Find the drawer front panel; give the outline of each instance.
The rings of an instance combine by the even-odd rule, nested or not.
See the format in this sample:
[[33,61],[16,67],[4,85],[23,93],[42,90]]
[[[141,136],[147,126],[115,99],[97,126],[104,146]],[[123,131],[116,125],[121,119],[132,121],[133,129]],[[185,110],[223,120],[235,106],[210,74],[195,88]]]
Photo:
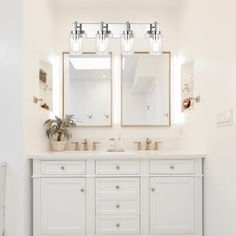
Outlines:
[[41,164],[41,174],[50,175],[62,175],[85,174],[85,161],[42,161]]
[[140,233],[139,226],[139,217],[131,216],[123,216],[111,218],[112,217],[97,216],[96,221],[96,233],[99,234],[138,234]]
[[98,201],[103,200],[135,200],[139,199],[139,178],[97,178],[96,181],[96,196],[98,200]]
[[113,175],[119,174],[117,175],[124,174],[139,174],[140,172],[140,165],[139,161],[96,161],[96,174],[111,174],[109,175],[115,174]]
[[96,208],[96,213],[100,215],[105,214],[113,215],[114,214],[121,214],[125,215],[129,214],[138,215],[139,213],[139,201],[137,200],[138,201],[116,200],[99,200],[101,201],[97,201]]
[[193,174],[194,172],[194,161],[192,160],[153,160],[151,161],[150,162],[150,174]]

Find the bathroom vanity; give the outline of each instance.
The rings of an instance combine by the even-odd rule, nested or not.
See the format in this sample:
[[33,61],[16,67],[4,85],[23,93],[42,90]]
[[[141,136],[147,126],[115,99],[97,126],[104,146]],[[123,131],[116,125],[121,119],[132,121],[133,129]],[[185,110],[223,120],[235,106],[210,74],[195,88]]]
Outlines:
[[33,161],[33,194],[34,236],[44,236],[59,235],[63,236],[86,235],[127,235],[194,236],[202,236],[202,208],[203,154],[194,154],[178,152],[150,151],[144,151],[117,153],[83,151],[77,152],[48,153],[29,156]]

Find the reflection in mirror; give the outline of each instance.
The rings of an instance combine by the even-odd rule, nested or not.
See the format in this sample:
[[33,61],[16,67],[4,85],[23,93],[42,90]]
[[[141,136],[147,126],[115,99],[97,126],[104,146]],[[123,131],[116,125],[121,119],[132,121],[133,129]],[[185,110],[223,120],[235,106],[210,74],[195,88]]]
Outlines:
[[112,121],[111,106],[111,85],[112,81],[111,64],[111,55],[102,56],[92,53],[74,56],[66,53],[64,55],[64,114],[73,114],[79,122],[79,126],[111,126]]
[[153,55],[146,53],[136,53],[132,55],[123,56],[122,59],[122,126],[170,126],[170,53],[166,52],[160,55]]

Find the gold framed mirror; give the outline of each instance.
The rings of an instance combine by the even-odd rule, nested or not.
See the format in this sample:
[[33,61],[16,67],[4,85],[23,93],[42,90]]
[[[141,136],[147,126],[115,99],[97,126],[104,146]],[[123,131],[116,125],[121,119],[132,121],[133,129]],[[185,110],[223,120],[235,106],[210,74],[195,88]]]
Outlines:
[[121,126],[126,127],[167,127],[171,125],[171,115],[170,111],[171,107],[170,89],[171,85],[170,79],[171,73],[171,52],[164,52],[160,55],[152,55],[147,52],[136,52],[135,54],[122,56],[121,67],[122,76],[121,83]]
[[78,127],[112,127],[112,54],[106,55],[98,55],[94,53],[85,53],[81,55],[71,55],[67,52],[63,52],[63,57],[63,115],[69,114],[74,115],[79,124]]

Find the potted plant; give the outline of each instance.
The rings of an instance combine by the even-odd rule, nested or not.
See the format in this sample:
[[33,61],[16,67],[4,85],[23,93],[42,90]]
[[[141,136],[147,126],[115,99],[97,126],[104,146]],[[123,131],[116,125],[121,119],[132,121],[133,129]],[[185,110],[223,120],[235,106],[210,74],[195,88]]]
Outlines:
[[68,140],[72,137],[71,133],[68,129],[69,127],[73,127],[77,126],[76,121],[74,117],[74,115],[66,115],[65,118],[60,118],[56,116],[55,117],[54,119],[48,119],[44,124],[44,125],[46,128],[46,134],[48,138],[51,142],[52,147],[53,151],[64,151],[67,140]]
[[47,80],[47,73],[42,69],[40,69],[39,72],[39,77],[40,81],[41,81],[46,84]]

